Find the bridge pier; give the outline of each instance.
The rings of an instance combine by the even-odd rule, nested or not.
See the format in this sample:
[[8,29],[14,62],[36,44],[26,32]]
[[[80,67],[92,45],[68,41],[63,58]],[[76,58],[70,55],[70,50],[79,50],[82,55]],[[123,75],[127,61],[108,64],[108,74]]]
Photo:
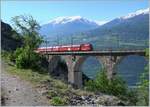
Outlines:
[[83,85],[82,80],[82,72],[78,72],[72,71],[74,72],[68,72],[68,84],[69,82],[72,86],[73,84],[73,87],[78,88],[82,88]]
[[65,59],[68,67],[68,83],[72,84],[74,87],[78,88],[82,88],[82,83],[83,85],[82,80],[82,73],[80,69],[76,69],[75,67],[77,62],[79,58],[79,56],[75,56],[69,55],[68,56],[64,56]]
[[104,56],[101,58],[104,65],[104,69],[106,70],[108,79],[112,79],[115,74],[116,74],[115,67],[118,62],[119,61],[121,57],[119,56],[113,56],[109,55],[111,56]]

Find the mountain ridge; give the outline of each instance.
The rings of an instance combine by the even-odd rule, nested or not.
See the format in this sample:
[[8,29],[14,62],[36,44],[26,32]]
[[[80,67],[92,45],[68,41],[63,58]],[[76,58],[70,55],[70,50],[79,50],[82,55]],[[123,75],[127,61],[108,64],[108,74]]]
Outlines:
[[[129,45],[128,47],[132,46],[131,45],[135,47],[136,46],[144,46],[146,40],[148,40],[149,30],[148,31],[149,25],[149,11],[148,13],[149,7],[148,9],[144,9],[136,11],[137,12],[129,13],[128,15],[122,16],[122,18],[119,17],[112,20],[100,26],[96,26],[95,28],[92,28],[84,30],[79,30],[75,32],[69,34],[65,31],[74,31],[75,29],[80,27],[80,24],[78,23],[75,24],[77,25],[73,27],[73,26],[64,27],[65,24],[62,24],[64,25],[60,27],[64,29],[62,31],[63,33],[61,34],[57,33],[56,32],[55,39],[53,37],[52,40],[57,40],[58,38],[57,39],[56,35],[59,35],[59,42],[61,42],[62,46],[64,44],[71,44],[71,42],[72,40],[74,44],[91,43],[96,49],[100,49],[103,47],[108,47],[106,48],[113,47],[117,47],[117,42],[118,40],[121,41],[120,45],[127,47],[124,45]],[[79,16],[73,19],[73,20],[77,19],[81,19],[82,17]],[[142,40],[142,42],[136,42],[136,40]],[[85,25],[84,27],[88,28],[90,26]],[[128,17],[128,18],[124,19],[123,17]],[[58,45],[56,43],[52,45]],[[131,16],[133,17],[129,17],[127,16]],[[73,40],[70,39],[74,38],[73,39]],[[49,35],[48,38],[50,37]],[[131,40],[133,41],[130,41]]]
[[42,25],[40,32],[43,35],[47,35],[45,36],[51,35],[55,35],[53,36],[60,35],[70,35],[74,33],[86,31],[94,29],[100,26],[95,22],[87,19],[80,16],[72,16],[70,17],[59,17],[53,20],[52,20],[47,24]]
[[119,17],[119,19],[126,19],[134,17],[141,14],[148,14],[149,12],[149,8],[145,8],[147,9],[141,9],[134,12],[130,13],[129,14],[125,16]]

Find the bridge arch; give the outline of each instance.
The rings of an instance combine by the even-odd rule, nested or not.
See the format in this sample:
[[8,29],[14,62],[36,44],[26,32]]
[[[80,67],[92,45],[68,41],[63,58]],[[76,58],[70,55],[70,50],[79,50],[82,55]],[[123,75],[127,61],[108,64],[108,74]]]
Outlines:
[[[114,69],[117,73],[117,74],[121,76],[126,83],[130,86],[135,86],[135,84],[139,81],[140,75],[144,70],[144,68],[146,64],[148,61],[146,57],[142,55],[136,54],[132,54],[134,55],[129,55],[121,56],[119,60],[116,63],[114,67]],[[136,63],[136,64],[134,63],[135,61]],[[143,67],[143,68],[141,67],[142,65]]]
[[57,56],[53,56],[49,57],[49,65],[48,69],[50,74],[56,77],[65,81],[68,81],[68,75],[67,77],[68,73],[68,66],[66,61],[62,56],[56,55]]
[[[82,72],[82,66],[85,61],[90,57],[92,57],[90,56],[82,56],[78,58],[74,66],[74,71],[77,72]],[[98,61],[102,66],[103,69],[105,66],[103,60],[100,56],[92,56],[93,57],[97,59]]]
[[[83,85],[83,76],[82,78],[83,74],[82,67],[83,67],[83,63],[90,57],[92,57],[90,56],[78,56],[76,59],[76,60],[73,66],[73,71],[75,75],[74,80],[75,78],[76,84],[77,82],[79,87]],[[93,57],[97,60],[102,67],[103,68],[104,67],[104,63],[101,57],[99,56],[92,56]]]

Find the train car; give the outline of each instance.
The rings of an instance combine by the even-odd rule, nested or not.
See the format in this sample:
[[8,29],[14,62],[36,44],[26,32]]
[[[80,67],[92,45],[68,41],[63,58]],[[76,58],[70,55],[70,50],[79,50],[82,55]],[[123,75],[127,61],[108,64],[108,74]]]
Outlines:
[[41,47],[36,50],[37,53],[41,52],[52,51],[52,47]]
[[43,52],[45,51],[45,47],[41,47],[36,50],[34,51],[38,53]]
[[60,46],[56,46],[52,47],[52,52],[58,52],[60,48]]
[[59,49],[60,52],[71,51],[80,51],[80,45],[67,45],[65,46],[60,46]]
[[80,50],[83,51],[92,51],[93,49],[93,48],[92,44],[81,44],[80,46]]
[[82,46],[79,45],[72,45],[70,49],[70,51],[80,51],[80,47]]
[[47,52],[45,51],[52,52],[61,52],[74,51],[92,51],[93,49],[92,44],[82,44],[78,45],[70,45],[60,46],[46,47],[48,48],[44,47],[41,47],[36,50],[36,52],[39,52],[37,53],[42,52]]

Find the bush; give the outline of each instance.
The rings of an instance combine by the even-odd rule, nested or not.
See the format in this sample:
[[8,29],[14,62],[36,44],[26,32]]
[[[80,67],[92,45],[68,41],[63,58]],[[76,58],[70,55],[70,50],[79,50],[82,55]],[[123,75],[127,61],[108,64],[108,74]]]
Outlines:
[[14,53],[15,58],[16,58],[25,50],[22,48],[17,48],[15,52]]
[[96,79],[94,80],[90,80],[85,83],[85,86],[87,90],[97,92],[101,92],[114,95],[118,96],[123,95],[125,95],[127,92],[127,87],[125,83],[120,77],[116,76],[110,81],[107,77],[105,70],[102,70],[102,71],[98,73]]
[[110,89],[109,93],[112,93],[114,95],[120,95],[118,96],[122,95],[126,95],[127,94],[127,90],[128,90],[126,85],[125,82],[121,79],[122,78],[117,76],[113,79],[112,80],[108,86],[109,86],[109,87],[108,91]]
[[[138,92],[137,90],[138,94],[138,98],[137,105],[142,106],[140,105],[144,106],[148,106],[149,104],[149,66],[148,63],[145,67],[145,69],[143,73],[142,73],[140,77],[140,81],[138,85],[138,90],[137,88]],[[146,57],[149,58],[149,51],[147,48],[146,53]]]
[[32,51],[29,51],[31,50],[27,47],[23,49],[17,49],[15,53],[16,57],[16,64],[17,68],[29,68],[38,69],[39,68],[38,64],[40,59],[40,56],[36,53]]
[[10,61],[12,62],[16,62],[17,57],[23,52],[23,48],[17,48],[16,51],[11,52],[10,51],[8,56]]
[[130,89],[127,94],[126,96],[126,100],[128,100],[130,105],[133,106],[135,106],[138,100],[137,95],[138,97],[138,94],[137,89]]
[[16,59],[16,64],[17,68],[27,68],[31,65],[28,64],[30,64],[28,59],[28,55],[24,53],[21,53]]
[[[136,105],[141,106],[141,105],[144,106],[148,106],[149,104],[149,65],[148,63],[145,67],[145,69],[143,73],[142,73],[140,77],[140,81],[138,85],[137,91],[138,95],[138,100]],[[146,51],[146,54],[145,55],[148,60],[149,58],[149,48],[148,48],[144,51]]]
[[62,99],[59,97],[53,97],[51,100],[51,104],[54,106],[62,106],[66,104],[66,101]]

